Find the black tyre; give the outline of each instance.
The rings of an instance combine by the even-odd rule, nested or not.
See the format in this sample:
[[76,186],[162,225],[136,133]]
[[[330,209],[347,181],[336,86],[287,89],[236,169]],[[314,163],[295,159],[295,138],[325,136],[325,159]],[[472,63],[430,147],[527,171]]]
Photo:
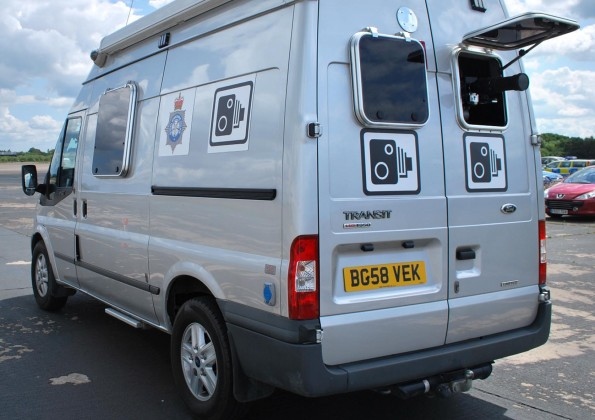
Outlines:
[[181,307],[175,319],[171,341],[171,361],[173,377],[180,394],[187,405],[201,420],[236,419],[241,418],[245,412],[246,406],[235,399],[233,393],[233,373],[231,352],[227,336],[226,326],[214,301],[208,297],[199,297],[188,301]]
[[35,299],[40,308],[49,311],[56,311],[62,308],[66,303],[68,296],[54,296],[61,292],[63,288],[56,283],[52,267],[48,255],[44,242],[38,242],[34,248],[32,258],[31,274],[32,280],[32,286]]

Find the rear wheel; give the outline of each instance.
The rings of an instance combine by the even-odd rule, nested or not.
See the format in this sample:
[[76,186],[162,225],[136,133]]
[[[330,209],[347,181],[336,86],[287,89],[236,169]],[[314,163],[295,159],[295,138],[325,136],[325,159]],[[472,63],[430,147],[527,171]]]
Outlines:
[[172,336],[171,349],[171,361],[174,380],[183,399],[190,409],[202,419],[230,419],[239,418],[245,413],[245,406],[235,399],[233,393],[233,377],[231,353],[225,325],[217,307],[210,297],[199,297],[187,301],[180,309],[175,319]]
[[62,288],[56,283],[52,267],[48,255],[44,242],[38,242],[34,248],[33,253],[31,272],[33,293],[38,306],[43,309],[49,311],[55,311],[60,309],[66,304],[67,296],[53,296],[60,293]]

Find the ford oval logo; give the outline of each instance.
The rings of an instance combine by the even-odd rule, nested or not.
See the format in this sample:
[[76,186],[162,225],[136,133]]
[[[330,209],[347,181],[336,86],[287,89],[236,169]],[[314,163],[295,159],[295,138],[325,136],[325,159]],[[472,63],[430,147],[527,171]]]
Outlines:
[[504,204],[501,208],[501,211],[505,214],[510,214],[514,213],[517,209],[517,206],[513,204],[509,203],[508,204]]

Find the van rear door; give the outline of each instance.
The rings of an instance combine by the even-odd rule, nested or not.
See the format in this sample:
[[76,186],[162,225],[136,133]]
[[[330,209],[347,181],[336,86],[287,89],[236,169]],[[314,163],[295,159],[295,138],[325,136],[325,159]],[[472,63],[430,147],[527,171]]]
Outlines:
[[[538,221],[542,204],[538,202],[541,183],[539,153],[529,99],[525,91],[529,82],[521,67],[516,49],[533,45],[576,28],[572,22],[541,14],[530,14],[505,20],[503,9],[489,6],[483,11],[472,11],[466,8],[445,8],[440,0],[427,0],[436,51],[439,93],[442,123],[449,235],[448,268],[449,322],[446,343],[484,336],[529,325],[535,318],[538,306],[539,250]],[[470,15],[454,28],[443,24],[454,20],[463,13]],[[485,25],[485,29],[477,30],[478,25]]]
[[[500,56],[486,48],[468,47],[462,44],[463,33],[473,34],[477,27],[488,26],[489,32],[479,32],[467,39],[499,39],[497,23],[506,17],[500,5],[474,12],[468,2],[445,8],[443,0],[403,1],[398,6],[381,0],[359,1],[320,0],[318,34],[318,113],[323,135],[318,138],[319,174],[320,319],[324,333],[322,343],[324,363],[332,365],[414,351],[525,326],[534,320],[538,304],[539,253],[538,224],[540,213],[537,193],[539,161],[528,97],[524,92],[491,92],[490,78],[507,76],[503,85],[522,91],[528,83],[513,52],[505,52]],[[526,28],[520,21],[505,22],[504,28]],[[554,33],[544,30],[538,40]]]
[[[319,118],[324,133],[319,139],[319,200],[320,294],[321,325],[325,333],[322,342],[324,363],[331,365],[367,359],[442,345],[445,339],[448,319],[447,290],[447,216],[438,96],[430,30],[424,7],[417,6],[418,30],[413,38],[391,35],[398,31],[395,4],[380,0],[358,1],[321,0],[319,4],[318,78]],[[419,2],[402,1],[412,7]]]

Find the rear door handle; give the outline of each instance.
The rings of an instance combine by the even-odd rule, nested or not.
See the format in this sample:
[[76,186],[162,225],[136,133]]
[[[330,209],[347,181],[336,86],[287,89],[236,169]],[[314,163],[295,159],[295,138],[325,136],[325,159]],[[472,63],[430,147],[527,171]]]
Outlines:
[[468,248],[466,249],[461,249],[456,251],[456,256],[457,260],[471,260],[476,258],[476,255],[475,250]]

